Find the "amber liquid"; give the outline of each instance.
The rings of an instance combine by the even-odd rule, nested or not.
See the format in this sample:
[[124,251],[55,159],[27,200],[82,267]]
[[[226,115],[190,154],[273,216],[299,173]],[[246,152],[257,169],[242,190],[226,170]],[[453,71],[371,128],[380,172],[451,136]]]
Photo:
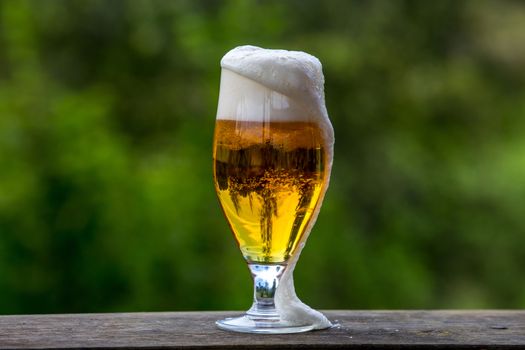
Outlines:
[[316,123],[298,122],[277,122],[267,123],[218,120],[216,124],[214,144],[214,180],[220,203],[244,257],[248,262],[265,263],[285,263],[294,252],[317,205],[323,188],[326,184],[324,164],[326,157],[322,131]]

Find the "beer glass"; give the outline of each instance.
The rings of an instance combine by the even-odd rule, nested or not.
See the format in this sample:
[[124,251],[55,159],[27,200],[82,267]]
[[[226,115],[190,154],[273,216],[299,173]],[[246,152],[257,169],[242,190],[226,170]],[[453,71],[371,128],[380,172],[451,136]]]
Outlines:
[[221,207],[252,275],[254,283],[254,303],[244,316],[217,321],[218,327],[228,330],[253,333],[296,333],[314,329],[313,325],[287,321],[282,318],[275,306],[274,298],[280,279],[292,257],[304,243],[304,235],[315,219],[327,186],[331,161],[331,125],[310,116],[311,112],[303,108],[292,98],[230,70],[222,68],[219,101],[213,145],[213,159],[214,183]]

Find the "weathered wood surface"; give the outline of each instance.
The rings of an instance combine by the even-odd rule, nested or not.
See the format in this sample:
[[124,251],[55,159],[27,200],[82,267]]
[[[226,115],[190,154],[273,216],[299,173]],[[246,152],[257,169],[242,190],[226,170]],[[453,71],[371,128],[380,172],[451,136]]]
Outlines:
[[159,313],[95,314],[0,316],[0,349],[98,348],[167,349],[218,349],[227,348],[276,349],[339,348],[358,349],[399,348],[422,349],[429,348],[470,349],[494,349],[525,348],[525,311],[326,311],[325,314],[338,325],[327,330],[291,335],[257,335],[233,333],[217,329],[213,322],[218,319],[239,314],[239,312],[181,312]]

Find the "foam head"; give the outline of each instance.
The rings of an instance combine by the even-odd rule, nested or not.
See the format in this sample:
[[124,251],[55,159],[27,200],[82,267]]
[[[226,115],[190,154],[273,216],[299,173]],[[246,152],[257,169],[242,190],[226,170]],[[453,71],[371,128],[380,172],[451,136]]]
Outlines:
[[298,104],[291,98],[234,72],[227,69],[223,69],[221,75],[220,94],[217,113],[217,119],[258,122],[259,121],[296,121],[309,119],[307,113],[302,105]]
[[221,59],[222,74],[217,118],[251,121],[301,121],[322,122],[328,120],[324,99],[324,80],[321,64],[317,58],[304,52],[294,51],[264,49],[253,46],[241,46],[230,51]]

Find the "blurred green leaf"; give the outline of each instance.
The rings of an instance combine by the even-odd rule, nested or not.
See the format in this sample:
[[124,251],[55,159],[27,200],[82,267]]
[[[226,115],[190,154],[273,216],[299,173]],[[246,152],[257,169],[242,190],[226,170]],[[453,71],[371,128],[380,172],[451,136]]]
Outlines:
[[336,133],[336,152],[330,190],[296,272],[297,293],[315,308],[519,308],[525,305],[521,268],[525,263],[525,221],[521,220],[525,201],[525,78],[523,44],[525,5],[514,1],[419,2],[407,0],[331,1],[68,1],[6,0],[0,4],[0,313],[87,312],[218,309],[247,309],[251,300],[250,276],[217,203],[211,177],[211,150],[222,54],[235,46],[245,44],[303,50],[319,56],[325,72],[327,105]]

